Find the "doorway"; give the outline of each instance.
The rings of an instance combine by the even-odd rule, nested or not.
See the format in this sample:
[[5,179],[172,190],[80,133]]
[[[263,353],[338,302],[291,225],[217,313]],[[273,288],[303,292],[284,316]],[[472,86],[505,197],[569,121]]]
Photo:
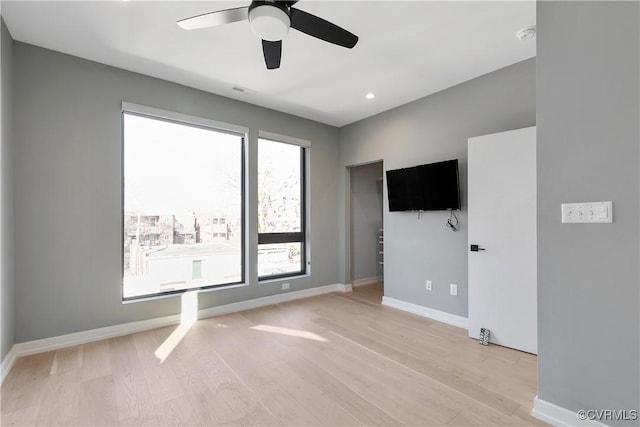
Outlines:
[[350,283],[355,288],[368,285],[376,285],[382,290],[384,275],[384,238],[383,215],[383,161],[349,167],[350,184],[349,211],[350,233],[349,237],[350,241]]

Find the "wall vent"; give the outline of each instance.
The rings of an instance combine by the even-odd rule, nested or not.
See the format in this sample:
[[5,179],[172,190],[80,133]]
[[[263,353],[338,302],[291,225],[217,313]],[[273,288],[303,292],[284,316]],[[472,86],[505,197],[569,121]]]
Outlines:
[[257,91],[244,87],[237,85],[232,86],[232,88],[235,91],[249,95],[254,95],[258,92]]

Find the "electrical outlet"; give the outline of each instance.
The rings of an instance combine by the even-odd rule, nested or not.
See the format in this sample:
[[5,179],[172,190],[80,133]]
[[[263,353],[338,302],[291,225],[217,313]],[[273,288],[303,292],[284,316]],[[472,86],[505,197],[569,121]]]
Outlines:
[[432,282],[430,280],[426,280],[426,289],[427,291],[431,291],[432,289]]
[[459,295],[458,294],[458,289],[456,284],[450,284],[450,295],[455,296]]
[[283,283],[282,286],[282,290],[286,290],[290,289],[290,283]]

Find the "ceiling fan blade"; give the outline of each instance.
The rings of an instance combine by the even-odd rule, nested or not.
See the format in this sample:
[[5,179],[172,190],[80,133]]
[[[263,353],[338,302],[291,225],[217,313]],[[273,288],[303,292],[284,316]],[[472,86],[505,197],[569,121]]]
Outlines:
[[248,7],[243,7],[239,8],[235,8],[218,11],[195,16],[178,21],[177,24],[184,29],[189,30],[212,27],[235,22],[248,19]]
[[272,41],[262,40],[263,52],[267,69],[276,69],[280,67],[282,46],[282,41]]
[[353,48],[359,39],[356,35],[334,24],[316,16],[303,11],[299,9],[290,8],[291,27],[296,29],[309,35],[334,44],[349,48]]

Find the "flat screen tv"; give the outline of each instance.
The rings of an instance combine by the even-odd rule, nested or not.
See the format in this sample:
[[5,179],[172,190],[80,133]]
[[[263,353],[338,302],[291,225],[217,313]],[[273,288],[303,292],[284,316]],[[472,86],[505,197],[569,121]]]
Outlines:
[[456,210],[460,208],[458,167],[458,159],[450,160],[407,168],[386,171],[389,211],[418,211],[441,210]]

